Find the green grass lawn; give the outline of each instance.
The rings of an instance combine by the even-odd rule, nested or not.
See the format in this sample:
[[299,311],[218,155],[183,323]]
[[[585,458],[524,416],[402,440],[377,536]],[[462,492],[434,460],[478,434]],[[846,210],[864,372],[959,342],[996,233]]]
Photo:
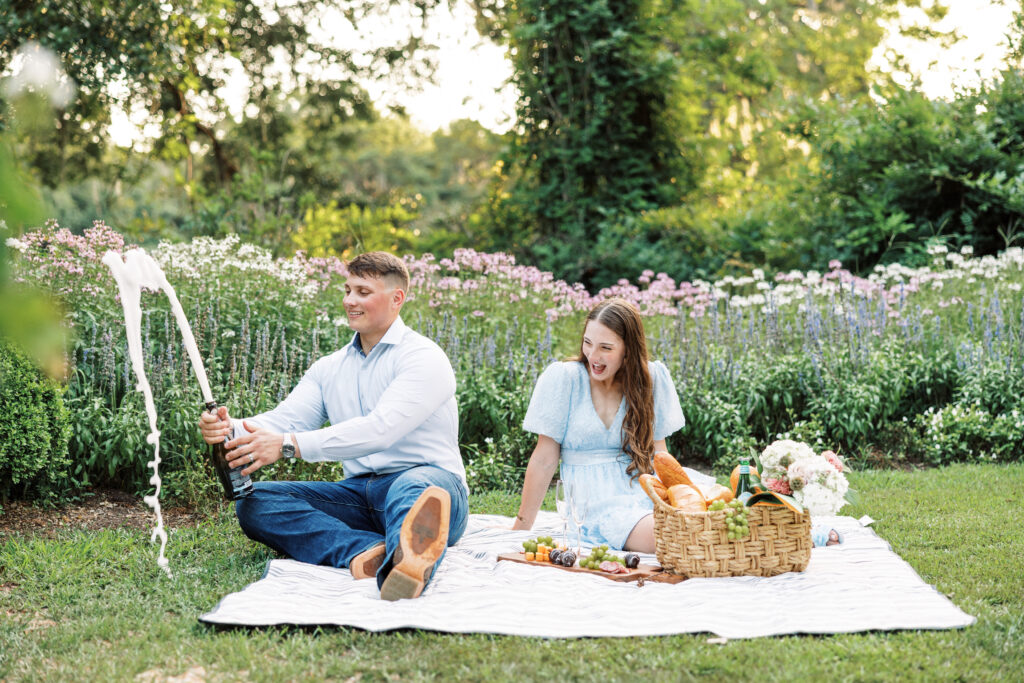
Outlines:
[[[710,644],[708,634],[615,639],[548,640],[486,635],[455,635],[415,631],[371,633],[345,628],[307,630],[291,628],[217,630],[197,623],[197,615],[210,609],[222,596],[258,579],[270,554],[242,536],[226,507],[198,527],[173,530],[167,552],[176,577],[169,581],[155,566],[155,549],[144,532],[108,531],[68,531],[54,539],[14,535],[0,543],[0,680],[161,680],[191,672],[208,680],[605,680],[940,680],[1021,680],[1024,675],[1024,542],[1020,499],[1024,486],[1024,465],[1000,466],[977,465],[914,472],[874,471],[850,474],[860,500],[843,514],[868,514],[878,520],[874,527],[919,574],[979,621],[965,630],[780,637]],[[518,501],[514,494],[485,494],[471,498],[473,512],[513,514]],[[523,618],[545,606],[524,605]]]

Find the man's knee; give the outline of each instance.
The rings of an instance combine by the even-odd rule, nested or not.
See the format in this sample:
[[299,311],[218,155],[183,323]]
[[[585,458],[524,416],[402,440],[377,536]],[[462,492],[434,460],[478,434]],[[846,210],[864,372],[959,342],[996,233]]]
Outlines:
[[399,482],[405,487],[425,489],[430,486],[439,486],[450,491],[458,488],[460,482],[457,476],[447,470],[431,465],[421,465],[407,470],[400,475]]
[[251,494],[235,501],[235,513],[243,532],[252,537],[254,533],[263,527],[263,520],[269,509],[269,502],[275,495],[272,486],[268,486],[269,482],[255,482]]
[[418,494],[432,486],[438,486],[445,490],[450,496],[450,512],[449,545],[455,544],[465,530],[468,512],[467,492],[457,475],[435,466],[420,466],[408,470],[402,474],[396,483],[400,483],[400,489],[406,502],[411,504],[409,494]]
[[401,473],[395,483],[405,488],[414,488],[425,489],[432,485],[436,485],[436,481],[439,474],[443,473],[444,471],[432,466],[419,466],[408,469]]

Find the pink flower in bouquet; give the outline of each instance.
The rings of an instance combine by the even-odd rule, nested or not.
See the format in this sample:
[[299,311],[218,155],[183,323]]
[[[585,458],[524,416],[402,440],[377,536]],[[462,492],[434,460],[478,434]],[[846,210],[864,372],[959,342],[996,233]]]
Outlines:
[[844,470],[843,464],[836,453],[830,450],[826,450],[819,454],[829,462],[839,472],[843,472]]
[[777,440],[764,449],[760,459],[762,467],[761,477],[768,489],[779,494],[792,495],[812,516],[835,515],[844,504],[848,485],[843,470],[842,460],[831,450],[817,455],[807,444],[790,440]]

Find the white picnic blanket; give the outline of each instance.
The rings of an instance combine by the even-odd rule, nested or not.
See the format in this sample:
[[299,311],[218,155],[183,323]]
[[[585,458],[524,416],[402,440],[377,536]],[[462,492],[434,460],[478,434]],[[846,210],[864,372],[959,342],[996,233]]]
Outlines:
[[[338,625],[374,631],[413,628],[458,633],[476,632],[541,637],[636,636],[707,632],[728,638],[746,638],[798,633],[821,634],[878,630],[959,628],[976,621],[927,583],[876,534],[850,517],[816,518],[815,523],[827,523],[844,534],[842,545],[814,548],[807,571],[765,578],[751,577],[692,579],[676,584],[615,582],[600,576],[497,560],[497,554],[520,551],[522,541],[540,535],[559,536],[562,523],[555,513],[541,512],[532,532],[510,532],[511,518],[472,514],[465,536],[447,553],[433,580],[418,600],[380,601],[375,580],[353,580],[349,571],[286,560],[270,560],[263,577],[241,591],[229,595],[198,620],[209,624],[255,626],[282,625]],[[645,564],[658,564],[653,556],[642,556]]]

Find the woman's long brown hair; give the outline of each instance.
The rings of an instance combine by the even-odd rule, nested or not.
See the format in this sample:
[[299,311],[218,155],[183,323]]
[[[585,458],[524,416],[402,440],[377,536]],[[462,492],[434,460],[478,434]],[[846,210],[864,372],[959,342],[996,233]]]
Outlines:
[[[595,306],[588,315],[584,324],[584,333],[588,322],[597,321],[619,336],[623,340],[625,352],[622,364],[617,374],[626,402],[626,412],[622,427],[622,449],[632,459],[625,472],[635,480],[642,473],[653,473],[652,461],[654,446],[653,430],[654,412],[653,383],[648,366],[648,354],[642,321],[636,308],[626,300],[619,298],[610,298]],[[583,352],[582,335],[580,353],[576,359],[586,367],[589,375],[589,363]]]

